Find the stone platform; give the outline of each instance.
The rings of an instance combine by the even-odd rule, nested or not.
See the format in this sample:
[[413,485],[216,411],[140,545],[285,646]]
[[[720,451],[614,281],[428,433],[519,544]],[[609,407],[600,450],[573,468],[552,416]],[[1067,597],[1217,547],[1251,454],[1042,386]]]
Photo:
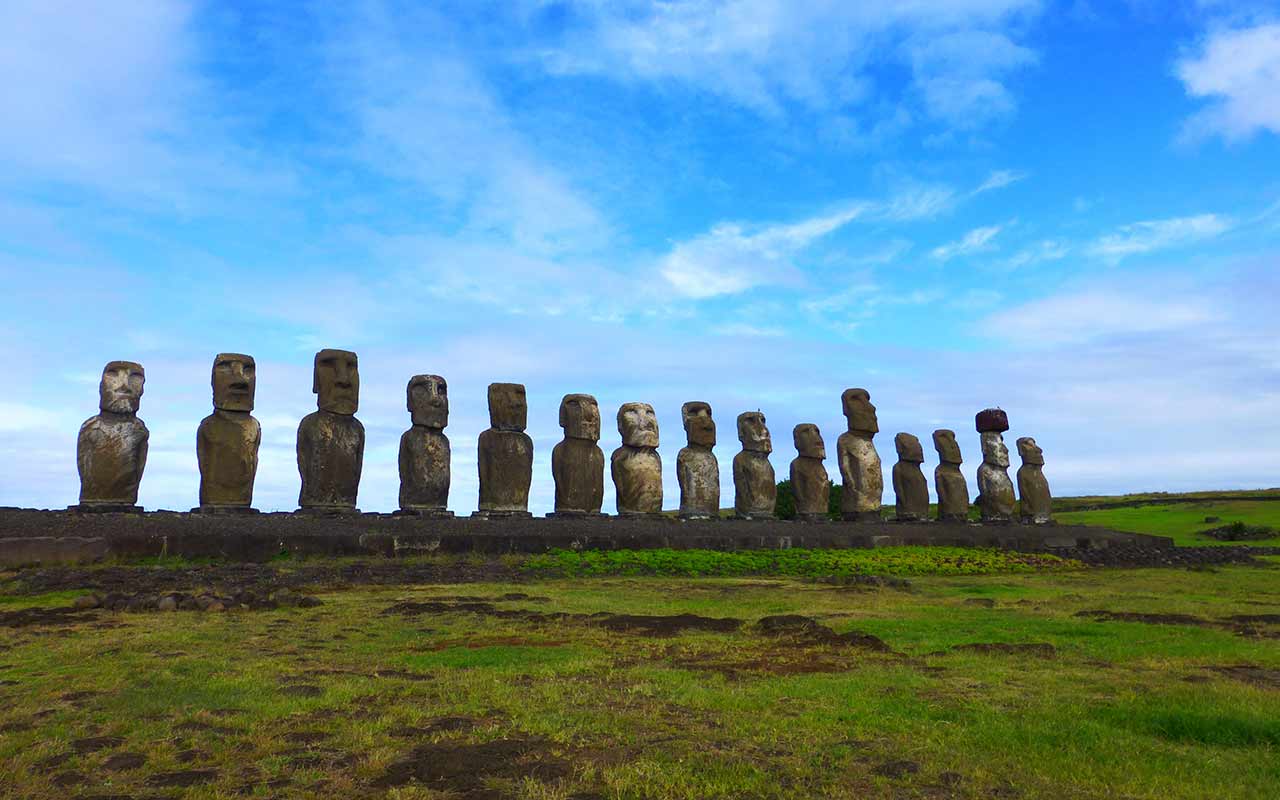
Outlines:
[[712,520],[683,522],[673,518],[513,519],[481,519],[466,517],[438,519],[372,514],[321,516],[276,513],[241,516],[218,516],[162,511],[138,514],[0,509],[0,567],[168,556],[259,562],[279,556],[403,556],[430,553],[539,553],[554,549],[647,549],[656,548],[732,550],[804,548],[860,548],[906,545],[938,545],[992,547],[1030,551],[1107,548],[1121,545],[1172,546],[1171,539],[1083,526],[993,526],[941,523],[872,523]]

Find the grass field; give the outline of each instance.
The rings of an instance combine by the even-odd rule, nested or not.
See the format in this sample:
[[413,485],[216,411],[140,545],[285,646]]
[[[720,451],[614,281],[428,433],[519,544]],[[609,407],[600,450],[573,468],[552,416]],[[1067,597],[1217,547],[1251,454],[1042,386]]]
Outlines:
[[[911,578],[911,587],[844,586],[794,579],[589,577],[495,584],[359,587],[318,593],[320,607],[269,611],[125,613],[96,610],[14,626],[17,613],[65,605],[80,592],[4,596],[0,644],[0,781],[12,797],[594,798],[901,797],[1255,798],[1277,796],[1280,784],[1280,575],[1274,568],[1237,567],[1220,571],[1086,571],[1048,561],[1033,568],[992,561],[984,574]],[[761,618],[801,614],[814,623],[786,619],[761,629]]]
[[[1095,510],[1055,512],[1055,519],[1064,524],[1098,525],[1118,530],[1153,534],[1171,537],[1180,546],[1233,545],[1280,546],[1280,533],[1271,538],[1244,542],[1225,542],[1205,536],[1201,532],[1235,522],[1241,522],[1250,526],[1265,526],[1280,531],[1280,501],[1222,499],[1213,497],[1191,502],[1099,508]],[[1206,517],[1219,517],[1219,522],[1205,522]]]

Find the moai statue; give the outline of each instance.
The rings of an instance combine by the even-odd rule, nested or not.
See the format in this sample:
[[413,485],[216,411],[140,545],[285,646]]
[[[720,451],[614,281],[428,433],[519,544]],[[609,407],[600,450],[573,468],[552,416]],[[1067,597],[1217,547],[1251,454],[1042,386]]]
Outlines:
[[549,517],[600,515],[604,493],[604,454],[599,445],[601,421],[597,400],[589,394],[568,394],[560,401],[559,424],[564,430],[564,439],[554,447],[552,454],[552,471],[555,483],[555,512]]
[[1023,437],[1016,440],[1016,444],[1022,463],[1017,475],[1021,522],[1028,524],[1052,524],[1051,497],[1049,487],[1043,472],[1044,458],[1042,449],[1038,446],[1034,438]]
[[197,455],[200,473],[199,506],[192,512],[205,513],[257,513],[251,506],[261,440],[261,425],[251,415],[254,405],[256,381],[256,364],[252,356],[223,352],[215,357],[211,376],[214,412],[201,421],[197,435]]
[[677,476],[681,493],[679,517],[683,519],[719,519],[720,488],[718,462],[712,451],[716,443],[716,428],[710,405],[700,401],[683,403],[681,410],[683,425],[687,435],[687,446],[679,451],[677,462]]
[[869,522],[880,522],[883,485],[881,461],[872,440],[879,429],[875,406],[870,401],[870,394],[863,388],[849,388],[842,393],[843,412],[848,421],[848,430],[839,437],[837,445],[838,461],[843,483],[841,499],[842,516],[846,521]]
[[918,522],[927,521],[929,504],[928,483],[921,469],[924,458],[923,448],[918,438],[912,434],[901,432],[895,436],[895,445],[899,460],[894,466],[892,473],[896,502],[896,520],[900,522]]
[[1010,462],[1007,448],[1001,434],[1009,428],[1006,413],[999,409],[986,409],[976,416],[976,429],[980,433],[983,461],[977,474],[981,516],[984,523],[1004,524],[1013,520],[1015,500],[1013,484],[1007,472]]
[[407,409],[411,416],[412,426],[402,434],[398,457],[400,481],[399,502],[401,515],[452,518],[447,506],[451,479],[451,445],[443,430],[448,425],[449,405],[447,383],[443,377],[436,375],[414,375],[407,384]]
[[961,452],[953,430],[940,429],[933,432],[933,441],[941,462],[935,470],[935,486],[938,497],[938,520],[944,522],[967,522],[969,507],[969,498],[966,480],[960,469],[962,461]]
[[798,424],[793,430],[793,439],[798,455],[790,464],[790,480],[798,519],[807,522],[825,522],[829,520],[828,516],[831,482],[823,462],[826,456],[824,441],[816,424]]
[[77,444],[77,463],[81,484],[79,505],[71,508],[83,511],[96,512],[126,511],[137,512],[143,510],[135,504],[147,457],[149,432],[142,420],[137,417],[145,381],[144,368],[138,363],[126,361],[111,361],[104,367],[99,384],[100,413],[84,422],[79,432]]
[[313,373],[313,391],[317,396],[318,410],[302,419],[297,434],[297,461],[302,483],[299,499],[299,511],[305,513],[355,513],[365,440],[364,426],[354,415],[358,409],[359,391],[358,359],[354,352],[325,348],[315,355]]
[[615,450],[611,457],[611,475],[615,485],[618,514],[625,516],[661,514],[663,495],[661,459],[657,451],[659,432],[655,413],[651,405],[644,403],[624,403],[617,413],[617,425],[622,438],[622,446]]
[[738,436],[743,448],[733,459],[733,473],[735,488],[735,517],[741,519],[774,519],[776,504],[776,487],[775,474],[769,459],[772,447],[770,434],[766,426],[766,418],[762,412],[743,412],[737,419]]
[[532,477],[533,442],[525,432],[527,421],[526,391],[524,385],[511,383],[493,383],[487,388],[491,427],[481,433],[478,441],[479,509],[473,516],[482,517],[529,517],[528,500]]

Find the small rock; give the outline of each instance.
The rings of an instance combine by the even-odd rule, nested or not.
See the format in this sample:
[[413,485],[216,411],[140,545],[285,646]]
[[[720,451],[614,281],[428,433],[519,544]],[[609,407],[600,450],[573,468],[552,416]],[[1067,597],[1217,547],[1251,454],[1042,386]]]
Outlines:
[[224,605],[222,603],[215,600],[204,607],[203,611],[210,612],[222,612],[226,610]]
[[178,599],[173,595],[164,595],[157,602],[156,607],[158,611],[166,612],[171,611],[176,611],[178,607]]
[[89,594],[76,598],[73,602],[73,607],[77,610],[86,610],[96,608],[101,605],[101,599],[93,594]]

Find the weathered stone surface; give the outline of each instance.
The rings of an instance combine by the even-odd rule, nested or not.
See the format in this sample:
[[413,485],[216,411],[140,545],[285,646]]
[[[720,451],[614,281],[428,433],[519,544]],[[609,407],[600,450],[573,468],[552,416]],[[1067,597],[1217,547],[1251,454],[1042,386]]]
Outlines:
[[805,423],[797,425],[793,430],[793,440],[798,456],[790,463],[790,478],[797,517],[805,521],[828,521],[831,482],[823,461],[826,457],[825,444],[817,425]]
[[318,411],[304,417],[299,426],[297,440],[297,460],[302,483],[299,499],[300,510],[314,512],[355,513],[365,442],[365,430],[354,414],[358,410],[359,388],[358,358],[354,352],[326,348],[316,354],[313,371],[313,391],[317,396]]
[[1015,501],[1013,484],[1007,472],[1009,464],[1009,455],[1001,433],[996,431],[981,432],[983,462],[978,471],[979,506],[983,523],[1008,523],[1013,519]]
[[449,404],[447,383],[443,377],[436,375],[415,375],[407,384],[407,408],[411,416],[412,426],[401,435],[398,461],[400,479],[399,502],[401,511],[441,516],[446,513],[451,477],[451,452],[449,440],[442,430],[448,425]]
[[104,366],[99,387],[100,413],[84,422],[80,430],[77,442],[77,463],[81,484],[79,510],[141,510],[136,507],[138,490],[147,459],[149,431],[137,415],[145,382],[145,372],[140,364],[127,361],[113,361]]
[[733,473],[735,488],[735,517],[746,519],[770,519],[774,517],[776,502],[776,482],[774,470],[768,457],[773,448],[764,413],[757,411],[741,413],[737,419],[738,437],[743,449],[733,459]]
[[929,504],[928,484],[920,466],[924,460],[923,448],[918,438],[908,433],[900,432],[895,437],[895,445],[898,456],[898,460],[893,469],[892,475],[896,501],[896,520],[901,521],[927,521]]
[[562,515],[585,514],[599,514],[603,503],[604,485],[604,455],[597,443],[600,436],[601,419],[597,400],[589,394],[567,394],[562,400],[559,413],[559,424],[564,430],[564,438],[552,451],[552,470],[555,483],[555,513]]
[[884,484],[881,461],[872,440],[879,429],[875,406],[870,401],[870,394],[863,388],[849,388],[842,393],[843,412],[848,421],[848,430],[839,437],[837,444],[837,456],[842,479],[841,509],[843,518],[850,521],[879,522]]
[[993,432],[1002,433],[1010,429],[1006,412],[998,408],[989,408],[979,412],[975,418],[975,425],[978,433]]
[[712,451],[716,443],[716,428],[710,404],[699,401],[691,401],[683,404],[681,409],[683,425],[687,435],[687,446],[679,451],[677,462],[677,476],[681,494],[679,516],[688,519],[719,519],[720,483],[718,462]]
[[200,423],[197,434],[197,458],[200,472],[199,511],[209,513],[224,511],[250,512],[261,440],[261,426],[251,415],[254,405],[256,382],[256,363],[250,355],[223,352],[215,357],[211,375],[214,411]]
[[528,516],[528,498],[532,478],[533,442],[524,431],[527,420],[527,406],[525,386],[513,383],[493,383],[487,388],[491,427],[480,434],[478,448],[479,496],[479,516]]
[[1038,446],[1034,438],[1024,437],[1015,440],[1022,463],[1017,474],[1021,522],[1032,524],[1048,524],[1053,521],[1050,490],[1043,472],[1044,458],[1042,449]]
[[953,430],[940,429],[933,432],[933,441],[941,462],[935,470],[935,486],[938,497],[938,520],[950,522],[962,522],[967,520],[969,509],[969,497],[966,480],[960,469],[962,462],[961,452]]
[[617,425],[623,444],[611,455],[611,473],[616,491],[617,510],[620,515],[657,514],[662,511],[663,493],[661,459],[657,451],[659,436],[657,420],[652,406],[646,403],[626,403],[621,406],[617,415]]

